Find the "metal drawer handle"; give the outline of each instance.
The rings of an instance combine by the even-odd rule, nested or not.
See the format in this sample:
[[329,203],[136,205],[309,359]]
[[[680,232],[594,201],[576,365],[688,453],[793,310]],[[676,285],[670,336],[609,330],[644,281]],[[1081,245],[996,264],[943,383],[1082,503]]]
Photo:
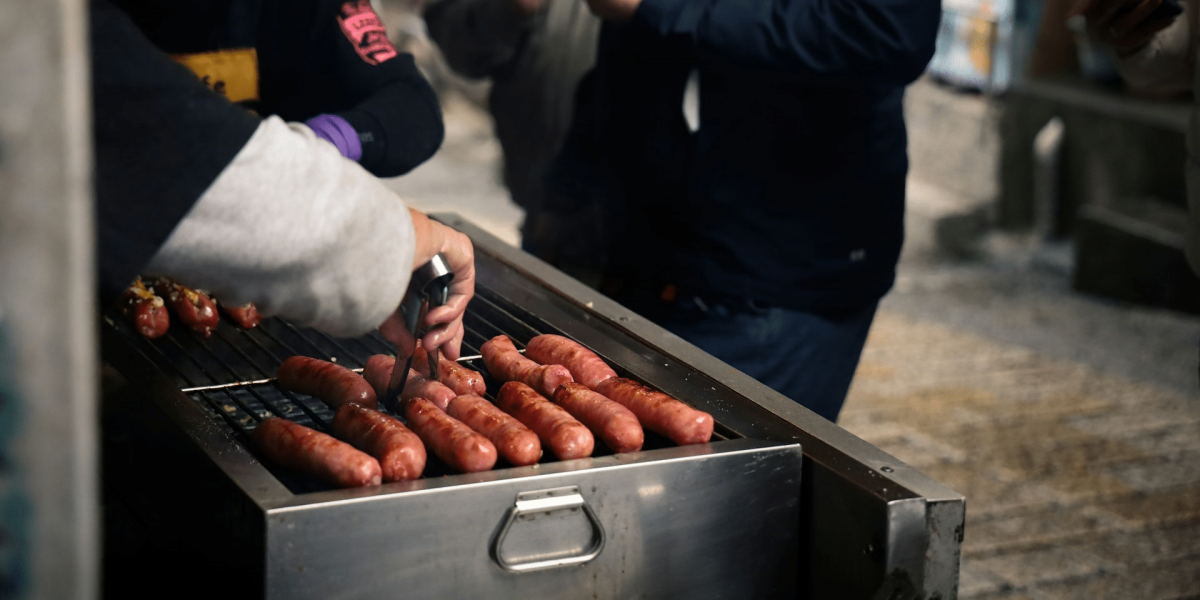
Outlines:
[[[506,571],[520,573],[544,569],[581,564],[591,561],[599,555],[605,545],[605,531],[594,512],[581,495],[578,486],[571,486],[544,490],[519,493],[514,504],[509,510],[491,548],[492,558]],[[519,519],[523,520],[537,514],[550,514],[555,512],[581,509],[593,528],[592,544],[577,555],[547,560],[522,563],[514,563],[504,558],[500,550],[513,523]]]

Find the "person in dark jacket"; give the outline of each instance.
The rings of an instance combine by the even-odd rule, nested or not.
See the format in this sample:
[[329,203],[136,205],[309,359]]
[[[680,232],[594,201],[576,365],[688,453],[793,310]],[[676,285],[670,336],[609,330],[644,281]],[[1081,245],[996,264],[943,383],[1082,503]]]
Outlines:
[[473,251],[468,238],[405,206],[376,176],[406,172],[432,155],[441,143],[443,128],[436,96],[408,56],[395,51],[366,0],[257,1],[91,0],[90,9],[98,272],[102,303],[109,304],[139,275],[173,277],[191,287],[206,289],[232,306],[254,301],[262,312],[340,336],[360,335],[382,325],[400,339],[397,311],[413,270],[443,252],[456,274],[449,303],[427,315],[427,346],[445,346],[447,356],[456,358],[463,334],[461,317],[473,293]]
[[592,12],[603,18],[595,69],[580,84],[571,131],[547,178],[555,197],[549,206],[564,213],[594,209],[602,216],[589,231],[580,231],[565,253],[591,262],[584,265],[562,263],[566,270],[602,270],[601,291],[830,420],[837,420],[879,300],[891,287],[902,242],[907,159],[902,100],[905,87],[922,73],[933,54],[941,4],[925,0],[716,0],[700,3],[683,0],[587,0]]
[[496,136],[503,152],[503,179],[513,201],[525,211],[521,229],[521,248],[547,259],[543,248],[555,248],[561,236],[573,237],[576,223],[556,220],[557,213],[543,211],[545,192],[544,177],[547,165],[558,152],[570,124],[575,91],[579,80],[593,65],[600,22],[581,0],[434,0],[422,11],[429,35],[443,53],[449,66],[464,77],[489,80],[488,109],[494,120]]

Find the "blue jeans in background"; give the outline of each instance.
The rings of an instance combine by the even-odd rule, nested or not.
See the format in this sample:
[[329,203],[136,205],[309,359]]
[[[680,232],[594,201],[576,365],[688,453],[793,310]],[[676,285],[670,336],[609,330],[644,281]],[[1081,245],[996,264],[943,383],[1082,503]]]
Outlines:
[[707,302],[695,297],[683,297],[674,303],[674,308],[657,320],[660,325],[707,352],[831,421],[835,421],[842,407],[877,308],[877,303],[854,311],[824,315],[775,307],[760,307],[749,301],[727,302]]

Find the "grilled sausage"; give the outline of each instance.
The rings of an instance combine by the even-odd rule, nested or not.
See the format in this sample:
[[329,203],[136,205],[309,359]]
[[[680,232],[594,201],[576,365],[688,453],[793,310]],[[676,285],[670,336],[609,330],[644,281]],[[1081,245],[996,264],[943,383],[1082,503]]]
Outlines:
[[268,460],[285,468],[307,474],[342,488],[378,485],[382,482],[381,466],[376,459],[346,443],[326,434],[282,418],[271,417],[259,424],[251,433],[251,438],[257,448]]
[[447,413],[486,437],[495,445],[500,456],[515,466],[524,466],[536,463],[541,455],[541,444],[536,434],[518,420],[503,411],[481,396],[473,394],[459,395],[448,404]]
[[624,406],[612,400],[580,383],[570,382],[559,387],[554,396],[554,401],[585,425],[611,449],[615,452],[632,452],[640,450],[644,442],[644,433],[641,425],[634,413]]
[[558,386],[574,380],[569,370],[564,366],[555,364],[551,365],[542,365],[522,355],[506,335],[501,334],[484,343],[481,350],[485,364],[492,375],[502,381],[519,381],[533,388],[547,397],[552,397]]
[[616,372],[597,355],[579,343],[563,336],[551,334],[542,334],[531,339],[526,346],[525,357],[543,364],[558,364],[567,367],[574,380],[594,390],[601,381],[617,376]]
[[383,481],[388,482],[416,479],[423,472],[427,457],[425,448],[419,437],[394,417],[355,403],[347,403],[338,408],[333,421],[333,430],[336,435],[377,459],[382,470]]
[[[438,361],[439,381],[451,389],[458,395],[473,394],[483,396],[486,392],[486,385],[482,374],[453,360],[442,359]],[[431,374],[426,350],[418,344],[413,357],[412,368],[426,378]]]
[[467,473],[490,470],[497,460],[497,448],[485,437],[446,413],[424,398],[415,398],[407,402],[405,409],[406,418],[409,426],[421,439],[442,461],[455,470]]
[[376,394],[377,398],[385,398],[387,389],[395,362],[395,358],[381,354],[377,354],[369,357],[364,366],[362,377],[369,383]]
[[168,311],[162,298],[147,289],[140,277],[124,292],[120,303],[121,311],[140,334],[149,339],[153,339],[164,335],[169,329],[169,320]]
[[251,302],[241,306],[230,306],[217,302],[220,309],[232,320],[240,327],[244,329],[251,329],[257,326],[262,320],[261,314],[258,312],[255,304]]
[[[421,375],[414,369],[410,369],[403,389],[400,396],[402,403],[416,397],[421,397],[431,401],[440,409],[444,410],[450,401],[457,395],[454,390],[437,381],[430,380]],[[385,355],[374,355],[368,359],[363,372],[363,376],[371,385],[378,397],[386,397],[387,389],[396,359]]]
[[350,369],[331,362],[304,356],[294,356],[285,360],[277,369],[277,383],[281,388],[295,392],[314,396],[335,410],[344,404],[354,402],[370,408],[376,408],[378,403],[374,389],[365,379]]
[[513,381],[503,384],[497,396],[497,405],[506,412],[514,416],[536,433],[544,445],[549,447],[554,454],[561,459],[566,460],[590,456],[594,448],[594,437],[590,431],[563,408],[548,401],[535,390],[524,383]]
[[645,427],[668,438],[677,444],[683,445],[709,442],[714,424],[711,415],[693,408],[664,393],[653,390],[635,381],[625,378],[610,378],[600,383],[597,391],[630,409]]
[[216,306],[206,294],[198,290],[189,288],[167,278],[161,277],[153,279],[152,285],[154,292],[163,297],[182,323],[194,331],[206,337],[211,336],[212,331],[219,325],[219,316]]

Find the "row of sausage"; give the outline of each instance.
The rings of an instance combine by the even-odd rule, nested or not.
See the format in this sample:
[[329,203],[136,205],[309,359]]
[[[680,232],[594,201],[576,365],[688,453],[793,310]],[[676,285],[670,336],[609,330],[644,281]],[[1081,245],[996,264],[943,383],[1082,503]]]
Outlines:
[[297,355],[281,363],[276,382],[283,389],[316,397],[335,410],[331,436],[280,417],[267,418],[250,434],[258,451],[271,462],[294,471],[305,473],[339,487],[356,487],[417,478],[424,472],[427,448],[455,472],[474,472],[492,469],[500,458],[515,467],[537,463],[545,449],[561,460],[591,456],[597,439],[615,453],[641,450],[646,428],[680,445],[709,442],[714,422],[709,414],[617,374],[599,356],[569,338],[548,334],[531,338],[523,355],[506,335],[497,336],[481,346],[484,363],[492,376],[502,382],[494,404],[485,398],[486,385],[482,375],[454,361],[438,361],[438,378],[430,378],[428,358],[418,347],[401,396],[401,410],[407,424],[377,409],[378,399],[384,395],[396,359],[381,354],[370,357],[361,375],[334,363]]
[[120,307],[123,314],[140,334],[149,339],[160,337],[168,331],[172,312],[186,327],[208,338],[221,320],[217,307],[239,326],[246,329],[254,328],[262,319],[253,302],[238,307],[216,302],[204,291],[186,287],[173,280],[164,277],[152,278],[145,281],[140,276],[124,293],[120,301]]

